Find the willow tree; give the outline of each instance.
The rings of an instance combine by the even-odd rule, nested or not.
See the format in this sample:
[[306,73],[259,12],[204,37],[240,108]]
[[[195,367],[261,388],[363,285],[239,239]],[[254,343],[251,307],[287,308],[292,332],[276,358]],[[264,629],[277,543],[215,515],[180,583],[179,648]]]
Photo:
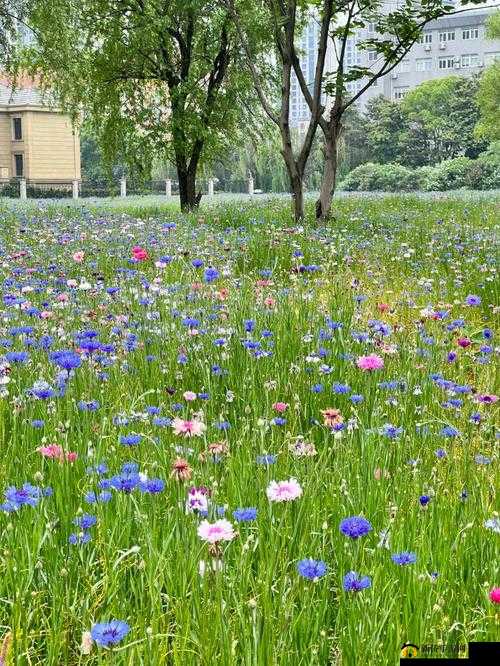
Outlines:
[[225,8],[218,2],[207,0],[50,0],[29,0],[29,20],[37,39],[24,56],[24,64],[41,78],[42,86],[55,95],[64,109],[72,113],[75,119],[83,112],[96,133],[106,158],[110,160],[119,152],[136,165],[150,163],[153,158],[169,160],[176,165],[182,210],[191,210],[199,204],[201,193],[196,191],[196,178],[200,165],[210,161],[235,133],[243,113],[249,112],[252,102],[250,77],[242,66],[236,31]]

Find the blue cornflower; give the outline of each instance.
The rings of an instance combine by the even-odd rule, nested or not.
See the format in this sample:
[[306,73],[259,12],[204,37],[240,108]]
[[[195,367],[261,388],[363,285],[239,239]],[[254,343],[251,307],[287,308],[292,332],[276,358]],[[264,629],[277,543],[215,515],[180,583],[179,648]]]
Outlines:
[[119,642],[129,633],[130,629],[129,625],[125,622],[118,620],[112,620],[109,622],[94,624],[91,630],[91,637],[99,646],[106,647]]
[[350,388],[347,384],[335,383],[334,383],[332,387],[332,389],[333,393],[340,394],[345,394],[349,393],[351,389]]
[[194,268],[201,268],[203,265],[203,261],[200,259],[194,259],[191,263]]
[[435,453],[436,457],[440,459],[444,458],[447,456],[447,452],[444,449],[440,448],[435,451]]
[[275,454],[266,454],[262,455],[258,455],[256,460],[257,464],[266,465],[274,464],[275,463],[277,459],[277,455]]
[[373,529],[371,524],[368,520],[361,516],[352,516],[342,520],[340,524],[340,531],[345,535],[351,538],[356,539],[369,533]]
[[343,581],[343,590],[350,592],[357,592],[371,587],[371,581],[370,577],[366,576],[360,576],[356,571],[350,571],[344,576]]
[[257,509],[253,507],[247,508],[239,508],[233,511],[233,515],[234,519],[238,522],[249,522],[255,520],[257,516]]
[[88,532],[83,532],[81,533],[73,533],[69,535],[68,542],[72,545],[83,545],[91,541],[91,534]]
[[28,392],[34,396],[39,399],[44,400],[51,398],[55,396],[55,392],[53,388],[46,382],[42,380],[39,380],[34,383],[32,387]]
[[96,411],[100,408],[100,404],[99,402],[95,400],[89,401],[84,401],[82,400],[77,403],[77,405],[80,411],[87,411],[91,412]]
[[204,274],[204,278],[207,283],[210,283],[214,281],[218,278],[220,274],[219,273],[215,268],[210,267],[205,270]]
[[275,417],[271,420],[271,424],[273,425],[282,426],[286,424],[287,423],[287,419],[282,417]]
[[62,351],[58,351],[52,352],[49,356],[49,358],[54,364],[68,372],[81,366],[82,362],[81,357],[73,351],[64,350]]
[[73,522],[76,526],[83,530],[87,530],[94,526],[97,522],[97,517],[89,514],[84,514],[81,516],[79,516],[74,519]]
[[364,401],[364,396],[359,394],[352,394],[350,397],[350,401],[354,404],[358,404]]
[[119,440],[121,445],[128,446],[134,446],[139,444],[142,438],[141,435],[137,434],[131,434],[127,435],[121,435]]
[[19,352],[14,351],[10,352],[7,352],[5,355],[6,360],[10,363],[18,364],[22,364],[26,363],[29,359],[29,354],[26,352]]
[[311,389],[312,392],[315,393],[319,393],[323,392],[324,388],[322,384],[320,383],[316,384],[314,384]]
[[31,421],[31,426],[36,429],[40,429],[44,427],[44,421],[39,419],[35,419]]
[[451,426],[444,426],[441,431],[440,434],[445,437],[451,437],[449,438],[460,436],[460,432],[458,430]]
[[415,563],[417,559],[416,553],[412,552],[406,551],[401,553],[391,554],[391,558],[394,563],[402,566]]
[[430,496],[426,495],[422,495],[421,497],[420,495],[419,501],[421,506],[425,506],[430,502],[431,498]]
[[466,305],[473,306],[477,306],[481,304],[481,299],[479,296],[470,294],[466,297],[465,301]]
[[327,571],[327,567],[326,563],[320,560],[309,559],[305,559],[297,562],[297,569],[299,574],[303,577],[310,580],[316,580],[320,578],[325,575]]
[[153,494],[157,494],[163,491],[165,487],[165,483],[162,479],[156,478],[152,478],[140,483],[139,487],[141,491],[146,493]]
[[487,465],[491,463],[491,458],[487,457],[482,454],[477,454],[474,459],[477,465]]
[[20,489],[13,486],[8,487],[5,492],[5,499],[17,509],[24,505],[35,506],[38,504],[43,493],[41,489],[28,483],[24,483]]
[[403,428],[395,426],[391,424],[386,424],[378,431],[383,435],[391,439],[395,439],[399,437],[403,432]]

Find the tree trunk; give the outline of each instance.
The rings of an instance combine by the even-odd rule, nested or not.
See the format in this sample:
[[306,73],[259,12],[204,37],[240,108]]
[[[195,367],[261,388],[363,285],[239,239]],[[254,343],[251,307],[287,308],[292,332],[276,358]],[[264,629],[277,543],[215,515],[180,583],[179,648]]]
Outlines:
[[335,190],[338,162],[338,141],[340,133],[340,124],[336,123],[329,127],[328,134],[325,134],[325,143],[324,147],[325,153],[325,161],[319,198],[316,203],[316,220],[324,220],[329,218],[331,212],[332,198]]
[[291,178],[291,184],[293,204],[294,216],[295,222],[300,222],[304,217],[304,202],[303,187],[303,183],[302,179],[298,176]]
[[188,169],[178,163],[177,169],[179,185],[180,205],[182,212],[189,212],[198,208],[202,195],[201,191],[196,194],[196,171],[190,168]]

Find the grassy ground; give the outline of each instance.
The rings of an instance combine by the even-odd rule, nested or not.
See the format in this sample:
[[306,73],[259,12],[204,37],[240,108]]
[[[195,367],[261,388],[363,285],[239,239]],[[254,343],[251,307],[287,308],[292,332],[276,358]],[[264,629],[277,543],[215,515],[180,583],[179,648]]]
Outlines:
[[[498,639],[498,608],[488,595],[498,584],[498,506],[495,499],[498,463],[495,393],[495,328],[498,309],[496,200],[433,197],[342,197],[327,226],[294,226],[284,200],[223,202],[185,218],[170,206],[131,201],[117,206],[32,204],[0,207],[3,297],[0,343],[1,414],[0,503],[0,644],[12,664],[137,664],[283,666],[398,664],[402,644],[453,646]],[[130,631],[113,646],[80,645],[94,625],[115,618],[127,623]],[[197,534],[202,521],[224,520],[231,522],[235,538],[210,546]],[[266,491],[272,482],[295,478],[303,494],[288,502],[271,502]],[[369,521],[369,533],[354,539],[339,530],[342,520],[359,515]],[[343,576],[352,571],[369,578],[370,586],[358,591],[347,590]],[[207,503],[206,517],[186,507],[190,487]],[[177,419],[195,421],[201,436],[176,435]],[[359,358],[373,354],[383,361],[383,367],[370,371],[358,367]],[[313,580],[300,562],[308,557],[321,562]],[[395,564],[392,555],[410,552],[411,564]],[[145,260],[131,260],[136,245],[148,251]],[[324,410],[339,409],[329,426]]]

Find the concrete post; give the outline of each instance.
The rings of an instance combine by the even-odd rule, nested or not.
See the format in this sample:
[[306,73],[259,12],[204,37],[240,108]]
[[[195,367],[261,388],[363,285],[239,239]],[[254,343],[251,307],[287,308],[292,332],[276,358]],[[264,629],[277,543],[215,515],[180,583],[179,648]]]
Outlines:
[[20,199],[25,200],[27,199],[27,186],[26,179],[22,178],[19,182],[20,188]]
[[127,196],[127,188],[126,186],[127,182],[125,177],[122,177],[120,180],[120,197],[124,198],[125,197]]
[[172,180],[170,179],[166,179],[165,182],[165,193],[167,197],[171,197],[172,195]]
[[254,193],[254,182],[253,177],[250,173],[248,180],[248,193],[249,195],[253,195]]
[[72,198],[74,199],[78,199],[79,197],[79,181],[77,180],[73,180],[72,185]]
[[208,196],[212,197],[213,195],[214,197],[214,180],[215,179],[211,178],[208,181]]

